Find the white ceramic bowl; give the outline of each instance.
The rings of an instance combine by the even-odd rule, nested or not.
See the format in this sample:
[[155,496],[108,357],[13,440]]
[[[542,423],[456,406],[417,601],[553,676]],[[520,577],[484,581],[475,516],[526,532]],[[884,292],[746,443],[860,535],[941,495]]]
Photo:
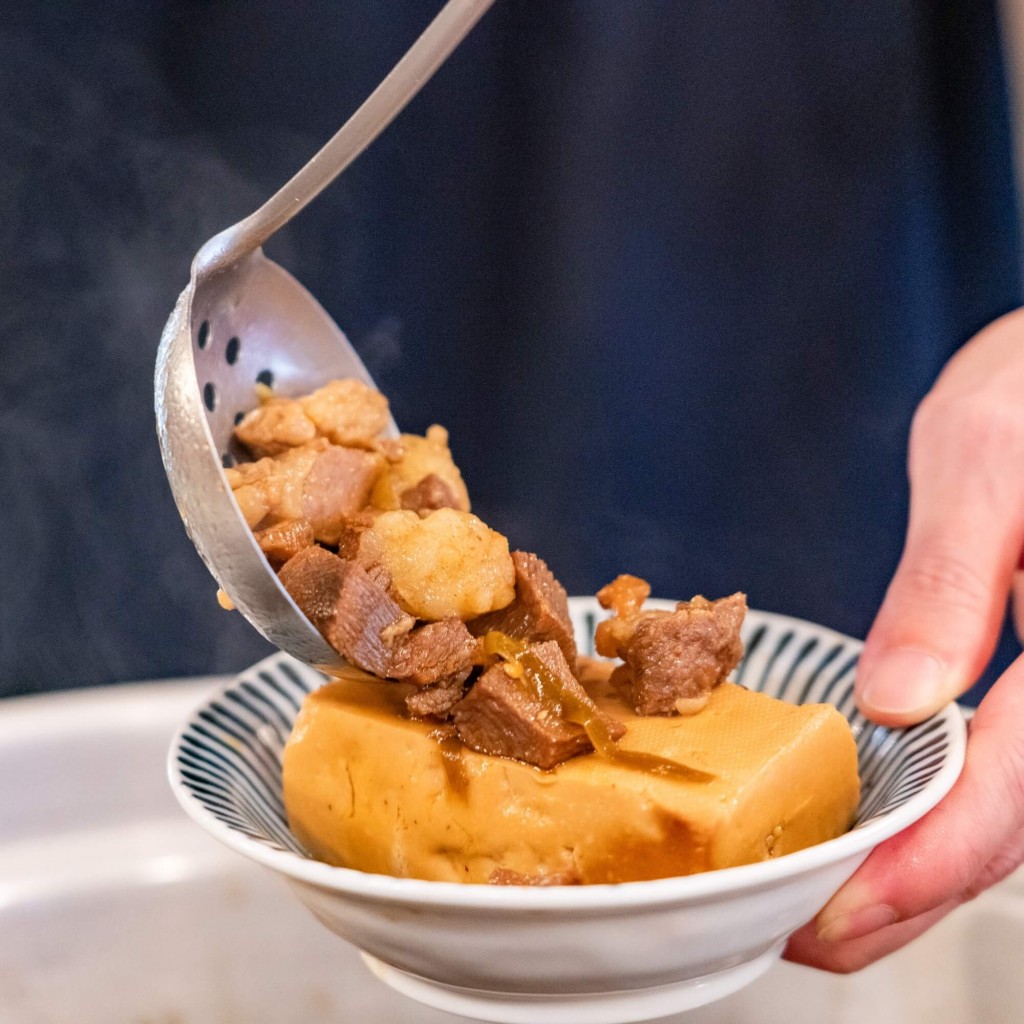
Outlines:
[[[426,1004],[486,1021],[596,1024],[644,1020],[688,1009],[724,996],[758,977],[779,957],[787,937],[816,913],[878,843],[915,822],[949,790],[962,768],[967,730],[955,706],[906,731],[888,729],[863,720],[853,704],[853,679],[860,643],[825,628],[782,616],[751,611],[744,626],[745,657],[736,674],[737,682],[795,703],[830,701],[847,717],[856,736],[863,793],[854,829],[839,838],[772,861],[684,877],[616,885],[541,888],[464,885],[388,877],[334,867],[309,859],[288,829],[281,799],[280,754],[304,695],[322,683],[320,674],[280,653],[264,660],[203,702],[176,735],[168,758],[172,789],[188,814],[227,846],[281,874],[320,921],[361,950],[370,968],[390,986]],[[590,650],[595,622],[604,615],[593,598],[569,601],[583,651]]]

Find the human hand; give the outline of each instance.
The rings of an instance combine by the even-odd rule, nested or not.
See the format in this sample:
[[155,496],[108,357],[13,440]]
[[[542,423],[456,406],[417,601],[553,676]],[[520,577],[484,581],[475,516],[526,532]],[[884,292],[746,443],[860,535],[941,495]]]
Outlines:
[[[1017,310],[985,328],[951,359],[914,417],[909,449],[910,515],[903,555],[867,640],[859,666],[856,688],[858,706],[872,720],[895,727],[920,721],[969,688],[992,655],[1024,544],[1024,310]],[[785,955],[790,960],[841,973],[860,969],[908,943],[960,904],[976,896],[1024,862],[1024,656],[1012,664],[982,701],[971,724],[964,771],[950,793],[922,820],[878,847],[813,921],[791,938]]]

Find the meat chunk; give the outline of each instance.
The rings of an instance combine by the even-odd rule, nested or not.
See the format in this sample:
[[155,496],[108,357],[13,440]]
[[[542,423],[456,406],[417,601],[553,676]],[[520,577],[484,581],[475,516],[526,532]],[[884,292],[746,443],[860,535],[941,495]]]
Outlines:
[[285,520],[305,519],[310,523],[317,541],[332,545],[337,543],[346,522],[362,510],[384,465],[383,457],[375,453],[333,445],[324,439],[320,438],[307,444],[289,449],[278,456],[228,469],[225,474],[249,527],[266,526]]
[[[336,544],[346,521],[357,515],[367,502],[373,486],[383,466],[383,459],[378,455],[365,451],[340,447],[321,440],[306,447],[293,450],[279,457],[279,463],[296,477],[308,466],[302,478],[301,489],[297,481],[291,490],[286,490],[286,499],[277,513],[284,516],[299,513],[310,521],[318,542]],[[305,455],[308,450],[315,454]]]
[[[674,611],[640,611],[634,601],[620,601],[618,607],[627,613],[610,620],[600,638],[598,649],[602,654],[621,657],[625,664],[614,671],[610,680],[624,692],[639,715],[664,715],[695,712],[705,704],[711,690],[725,680],[738,663],[743,653],[740,629],[746,610],[746,595],[739,593],[712,602],[699,596],[688,602],[680,602]],[[603,591],[598,595],[603,604],[617,598]]]
[[571,703],[601,724],[603,733],[612,740],[617,740],[625,734],[627,728],[621,721],[599,710],[587,691],[581,683],[575,671],[571,669],[557,641],[553,640],[529,644],[529,650],[538,660],[561,692],[561,699],[567,705]]
[[416,622],[390,598],[385,587],[357,563],[346,561],[322,548],[312,547],[301,551],[285,564],[278,576],[288,592],[333,648],[354,665],[377,676],[425,686],[459,677],[459,684],[467,678],[476,661],[478,644],[459,619],[450,619],[414,628]]
[[467,673],[457,675],[414,691],[406,697],[405,703],[408,710],[414,717],[447,720],[452,709],[464,696]]
[[273,568],[277,570],[300,551],[314,545],[314,530],[307,519],[285,520],[255,532],[255,539]]
[[478,642],[469,632],[462,621],[455,617],[436,622],[426,623],[407,634],[395,648],[387,676],[422,686],[461,675],[460,682],[465,680],[477,659]]
[[345,561],[327,550],[315,546],[303,550],[285,564],[279,574],[279,579],[298,606],[325,638],[330,645],[355,666],[380,677],[389,677],[396,642],[411,630],[415,623],[357,563]]
[[528,552],[514,551],[511,556],[515,571],[515,598],[508,606],[496,612],[472,620],[467,624],[474,635],[481,636],[492,629],[514,638],[539,643],[552,640],[557,643],[571,670],[575,670],[577,651],[572,623],[569,614],[566,592],[542,559]]
[[337,525],[337,539],[335,545],[338,555],[347,560],[359,560],[359,551],[362,534],[372,525],[375,515],[373,509],[367,508],[339,521]]
[[459,509],[459,500],[451,485],[436,473],[430,473],[413,486],[403,491],[400,497],[400,505],[402,509],[415,511],[419,513],[432,511],[442,508]]
[[[540,696],[514,663],[498,663],[486,670],[452,711],[458,735],[466,745],[481,753],[515,758],[548,770],[573,757],[593,750],[593,745],[582,725],[565,717],[563,703],[552,693]],[[608,730],[616,737],[623,733],[623,725],[601,714],[572,674],[556,642],[548,641],[528,648],[541,662],[556,684],[572,702],[585,707],[596,717],[601,717],[612,727]]]
[[468,746],[481,753],[515,758],[548,770],[563,761],[594,749],[582,726],[562,719],[557,712],[545,707],[530,693],[522,681],[508,675],[505,665],[491,666],[474,684],[465,698],[454,707],[452,712],[459,737]]
[[235,428],[235,437],[256,457],[274,456],[322,437],[338,446],[373,449],[388,422],[388,401],[378,391],[355,379],[343,379],[334,381],[306,396],[297,399],[272,397],[247,414]]

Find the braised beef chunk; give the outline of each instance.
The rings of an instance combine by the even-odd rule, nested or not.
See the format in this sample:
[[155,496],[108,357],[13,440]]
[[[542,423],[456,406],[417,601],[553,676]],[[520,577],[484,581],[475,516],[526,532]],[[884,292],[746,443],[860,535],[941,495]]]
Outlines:
[[626,733],[626,727],[622,722],[600,711],[585,689],[581,684],[577,675],[570,667],[556,641],[547,641],[530,645],[532,651],[556,681],[559,688],[566,696],[578,705],[584,705],[593,716],[603,722],[605,730],[612,739],[616,740]]
[[548,770],[568,759],[594,749],[581,725],[563,720],[555,710],[543,706],[530,692],[523,682],[508,675],[504,666],[499,664],[488,669],[471,688],[466,697],[453,708],[452,713],[459,736],[466,745],[481,753],[515,758]]
[[[527,680],[519,677],[517,665],[499,663],[488,669],[470,689],[466,697],[451,710],[458,735],[466,745],[482,753],[515,758],[548,770],[573,757],[593,750],[593,746],[582,725],[564,718],[562,705],[555,698],[541,699]],[[577,703],[589,705],[595,715],[600,715],[590,698],[572,675],[557,643],[550,641],[529,647],[556,679],[559,687]],[[620,723],[601,715],[609,725],[611,734],[617,738],[625,729]]]
[[703,706],[711,689],[723,682],[742,657],[743,648],[739,633],[746,609],[746,596],[739,593],[713,602],[698,596],[689,602],[680,602],[673,612],[642,612],[634,617],[628,637],[618,645],[618,653],[626,664],[613,673],[611,681],[621,688],[640,715],[664,715],[678,712],[691,713]]
[[414,622],[357,563],[346,561],[319,546],[302,550],[285,564],[279,574],[281,582],[300,608],[333,647],[355,666],[382,677],[389,677],[396,643],[413,628]]
[[314,545],[314,532],[308,520],[301,519],[283,521],[263,529],[255,531],[255,539],[273,568],[278,569],[300,551]]
[[550,886],[577,885],[581,884],[580,876],[575,869],[564,870],[542,875],[527,875],[508,868],[494,868],[487,882],[493,885],[505,885]]
[[[384,465],[384,460],[378,455],[370,452],[321,443],[324,449],[312,465],[304,481],[301,502],[304,516],[312,522],[318,540],[328,544],[336,544],[346,523],[359,514],[368,502],[372,488]],[[292,453],[287,453],[278,460],[283,462],[292,457]]]
[[389,597],[385,580],[377,579],[356,562],[347,561],[317,546],[300,551],[284,565],[278,576],[290,595],[331,645],[351,663],[382,678],[396,679],[424,686],[460,675],[459,683],[467,677],[476,661],[478,644],[461,620],[452,618],[414,628],[416,622]]
[[417,689],[406,697],[405,702],[408,711],[414,716],[420,718],[435,718],[443,721],[448,718],[453,707],[463,698],[465,691],[465,681],[471,670],[467,670],[436,683]]
[[464,681],[477,658],[478,641],[471,635],[462,621],[456,618],[449,618],[436,622],[426,623],[405,636],[395,645],[387,676],[421,686],[428,685],[461,673]]
[[240,509],[251,529],[289,520],[306,519],[312,527],[316,541],[330,545],[336,544],[341,523],[360,512],[368,501],[374,484],[385,464],[383,457],[376,453],[339,447],[321,437],[308,443],[288,449],[276,457],[243,464],[226,470],[225,474]]
[[373,513],[368,510],[363,510],[338,522],[336,544],[338,556],[346,560],[358,560],[360,541],[363,534],[372,524],[374,517]]
[[510,605],[498,611],[471,620],[468,625],[474,635],[481,636],[492,629],[517,639],[539,642],[553,640],[558,644],[570,668],[575,668],[577,653],[572,624],[569,614],[566,592],[543,560],[531,553],[516,551],[511,553],[516,575],[516,596]]
[[462,508],[459,499],[450,484],[437,474],[431,473],[423,477],[418,483],[402,492],[400,499],[401,508],[421,512],[428,512],[443,508]]

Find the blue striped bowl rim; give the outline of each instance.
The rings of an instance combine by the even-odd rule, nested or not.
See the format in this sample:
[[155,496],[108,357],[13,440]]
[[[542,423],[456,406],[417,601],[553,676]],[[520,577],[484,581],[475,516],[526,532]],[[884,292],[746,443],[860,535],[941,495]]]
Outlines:
[[[832,703],[847,719],[856,740],[862,791],[853,829],[844,836],[774,860],[697,875],[608,886],[535,888],[482,886],[394,878],[330,866],[310,859],[288,829],[281,793],[281,753],[305,696],[324,682],[322,674],[280,652],[248,669],[201,703],[174,737],[167,762],[172,789],[187,813],[220,840],[246,856],[294,878],[330,888],[402,901],[530,907],[606,906],[609,899],[636,904],[668,898],[705,898],[713,893],[766,884],[865,852],[920,818],[950,790],[962,767],[967,734],[962,714],[953,704],[923,723],[904,729],[887,728],[866,720],[854,705],[853,684],[862,643],[824,627],[782,615],[751,610],[743,626],[744,657],[734,676],[737,683],[793,703]],[[593,629],[604,613],[593,598],[571,598],[570,605],[582,653],[593,653]],[[651,601],[650,606],[672,608],[673,602]]]

